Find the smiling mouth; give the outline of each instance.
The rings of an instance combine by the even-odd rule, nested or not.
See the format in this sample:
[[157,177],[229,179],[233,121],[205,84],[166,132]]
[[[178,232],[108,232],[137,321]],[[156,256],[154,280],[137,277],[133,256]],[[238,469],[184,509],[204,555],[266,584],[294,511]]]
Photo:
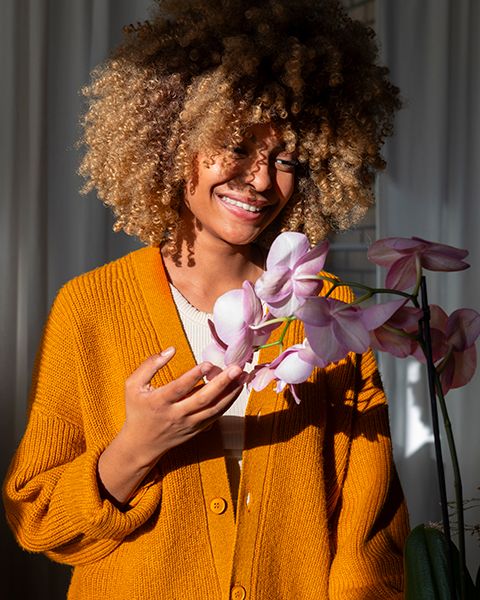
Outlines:
[[221,200],[227,204],[238,207],[249,212],[255,213],[259,213],[263,211],[265,207],[260,207],[245,203],[227,196],[223,195],[224,196],[220,196]]

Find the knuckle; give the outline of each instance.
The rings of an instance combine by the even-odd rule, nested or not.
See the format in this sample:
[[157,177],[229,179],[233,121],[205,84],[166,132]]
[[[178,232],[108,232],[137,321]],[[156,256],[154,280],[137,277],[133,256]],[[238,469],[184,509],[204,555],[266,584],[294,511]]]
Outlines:
[[195,399],[197,406],[201,409],[207,407],[210,403],[212,399],[211,399],[210,395],[204,394],[199,394],[201,393],[197,394]]
[[134,386],[134,380],[135,382],[133,375],[130,375],[125,381],[125,389],[128,391],[132,390]]

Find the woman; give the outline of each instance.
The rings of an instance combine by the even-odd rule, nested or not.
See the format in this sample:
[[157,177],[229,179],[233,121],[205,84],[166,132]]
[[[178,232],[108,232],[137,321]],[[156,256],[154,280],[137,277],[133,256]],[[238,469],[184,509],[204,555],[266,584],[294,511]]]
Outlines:
[[[406,512],[392,460],[385,400],[372,354],[350,357],[326,369],[318,369],[299,389],[300,405],[291,402],[290,393],[275,394],[271,387],[249,396],[242,384],[244,373],[237,364],[220,371],[200,357],[209,340],[208,317],[218,296],[262,275],[267,245],[280,230],[302,230],[314,244],[334,228],[346,228],[362,215],[372,200],[371,184],[375,170],[384,167],[379,151],[398,104],[397,94],[376,62],[371,32],[347,18],[335,1],[268,2],[256,7],[254,2],[160,2],[149,23],[128,30],[124,44],[95,74],[86,92],[90,104],[84,122],[86,153],[80,171],[117,216],[116,227],[140,238],[147,247],[69,282],[58,294],[47,323],[34,374],[30,417],[25,435],[13,461],[4,492],[9,522],[21,546],[75,567],[68,597],[72,599],[312,599],[402,598],[402,547],[408,528]],[[304,340],[300,325],[290,327],[286,345]],[[260,351],[253,362],[272,360],[274,348]],[[350,292],[338,292],[337,299],[350,300]]]

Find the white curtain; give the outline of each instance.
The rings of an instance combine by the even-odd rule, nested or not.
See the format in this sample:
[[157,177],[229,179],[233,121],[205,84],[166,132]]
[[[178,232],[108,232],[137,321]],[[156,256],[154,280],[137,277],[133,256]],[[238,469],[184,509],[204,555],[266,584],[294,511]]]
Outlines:
[[[123,26],[147,18],[147,0],[0,0],[0,55],[2,59],[2,89],[0,95],[0,374],[1,388],[0,419],[0,475],[1,479],[24,428],[26,403],[33,359],[49,306],[58,289],[67,279],[123,254],[136,246],[130,238],[112,234],[110,216],[98,201],[78,196],[80,180],[76,174],[79,156],[74,144],[79,134],[78,120],[83,106],[79,90],[87,82],[90,69],[106,57],[110,48],[120,40]],[[2,578],[2,596],[6,598],[48,600],[64,598],[70,570],[55,565],[42,557],[28,555],[17,548],[7,528],[2,512],[0,523],[0,563],[5,572]]]
[[[75,146],[82,103],[78,90],[87,82],[90,69],[107,55],[110,48],[119,41],[123,25],[147,18],[148,0],[0,0],[0,55],[2,59],[2,91],[0,95],[0,294],[0,475],[1,479],[24,428],[26,401],[33,360],[45,317],[56,291],[67,279],[131,250],[136,243],[125,236],[111,234],[111,217],[98,201],[79,197],[78,156]],[[430,288],[431,300],[450,308],[479,305],[479,288],[474,274],[480,263],[479,211],[480,69],[480,3],[476,0],[377,0],[379,29],[385,58],[407,103],[398,120],[396,138],[387,146],[389,172],[380,182],[379,235],[416,235],[470,248],[472,267],[471,272],[434,279]],[[439,517],[425,386],[416,365],[398,361],[382,365],[392,407],[391,419],[397,458],[414,523]],[[1,591],[5,598],[47,600],[63,599],[70,570],[18,550],[1,516],[0,521],[0,563],[4,572]],[[479,377],[472,385],[448,397],[463,467],[466,497],[479,494],[475,488],[480,485],[478,427],[480,422]],[[474,563],[480,561],[472,540],[470,551]]]
[[[386,145],[387,173],[380,178],[378,198],[378,236],[417,236],[469,249],[471,269],[457,274],[439,274],[429,279],[429,301],[442,305],[448,312],[460,307],[480,308],[480,288],[478,277],[480,256],[480,1],[470,0],[377,0],[377,27],[380,37],[384,60],[391,70],[392,79],[400,87],[405,105],[397,120],[395,137]],[[422,370],[413,362],[384,359],[382,365],[384,381],[389,391],[397,463],[409,503],[412,525],[439,518],[437,483],[434,472],[430,412]],[[480,449],[478,433],[480,422],[480,377],[478,373],[468,387],[448,393],[447,400],[462,467],[465,498],[480,497]],[[479,538],[467,536],[470,569],[474,574],[480,563]],[[467,522],[480,524],[479,509],[466,512]],[[454,497],[449,470],[449,500]],[[447,450],[444,443],[444,463],[449,466]]]

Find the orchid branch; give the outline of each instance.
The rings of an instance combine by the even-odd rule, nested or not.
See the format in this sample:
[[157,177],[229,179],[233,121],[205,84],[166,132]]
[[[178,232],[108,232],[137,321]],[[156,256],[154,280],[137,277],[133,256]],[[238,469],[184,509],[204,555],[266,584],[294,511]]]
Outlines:
[[[416,356],[419,349],[423,350],[427,365],[436,455],[447,555],[441,556],[443,574],[449,570],[450,597],[456,597],[457,588],[453,580],[453,554],[456,549],[450,541],[450,526],[439,427],[438,404],[443,418],[454,477],[460,563],[458,588],[461,600],[465,600],[469,580],[465,557],[465,531],[461,474],[445,398],[449,389],[466,385],[473,375],[476,363],[475,341],[480,335],[480,314],[472,309],[459,309],[449,316],[438,306],[428,304],[423,268],[434,271],[461,271],[469,266],[464,260],[468,251],[416,238],[388,238],[374,242],[368,252],[368,260],[388,269],[384,288],[375,288],[356,282],[343,281],[322,273],[328,249],[327,241],[312,249],[305,235],[294,232],[286,232],[279,235],[270,248],[267,260],[267,271],[254,283],[244,282],[242,290],[231,290],[217,300],[214,309],[210,355],[221,363],[228,352],[228,361],[243,365],[253,357],[253,351],[279,346],[279,356],[268,364],[260,365],[248,384],[257,392],[276,380],[277,391],[289,386],[296,402],[301,403],[301,389],[294,386],[307,380],[314,370],[342,360],[349,352],[362,353],[370,347],[399,357]],[[289,327],[295,319],[304,324],[305,340],[284,350],[284,343]],[[359,297],[349,303],[335,299],[334,291],[345,286],[359,291]],[[358,307],[376,295],[390,294],[401,298],[363,308]],[[268,342],[269,333],[282,325],[280,336],[275,342]],[[323,296],[319,296],[323,282],[330,284]],[[414,553],[413,565],[417,563],[418,552]],[[265,317],[264,305],[271,313]]]

